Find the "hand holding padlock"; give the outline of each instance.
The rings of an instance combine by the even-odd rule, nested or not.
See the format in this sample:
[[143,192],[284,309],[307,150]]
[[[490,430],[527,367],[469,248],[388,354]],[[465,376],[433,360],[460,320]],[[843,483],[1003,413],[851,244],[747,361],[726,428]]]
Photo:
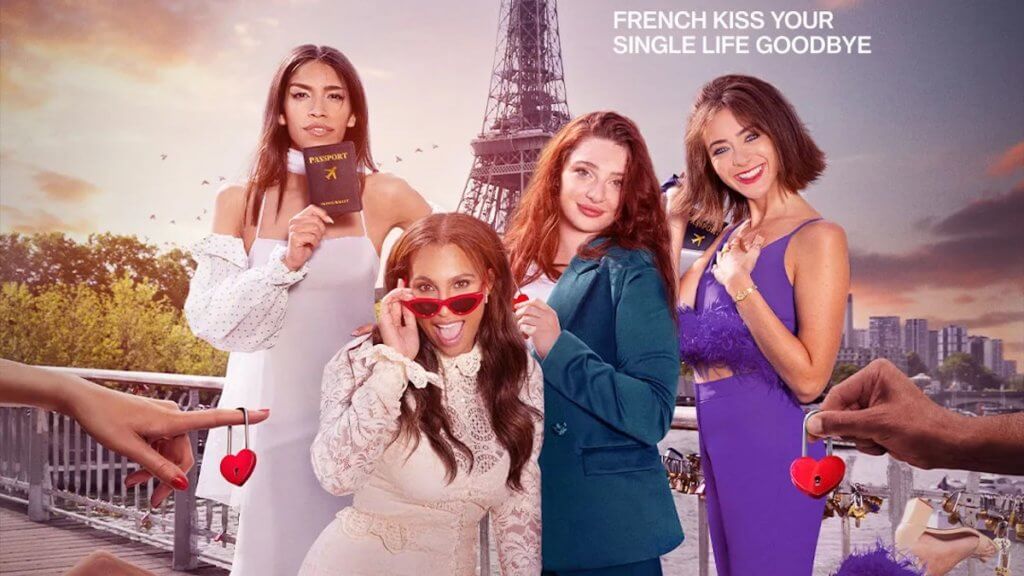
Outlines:
[[845,462],[833,454],[832,438],[826,438],[826,455],[822,460],[818,461],[807,455],[807,423],[810,417],[820,411],[812,410],[805,416],[802,426],[802,456],[792,462],[790,469],[791,479],[796,488],[814,498],[820,498],[837,487],[842,481],[845,474]]
[[232,426],[227,426],[227,453],[220,462],[220,470],[223,477],[229,482],[241,487],[251,476],[256,465],[256,454],[249,447],[249,428],[248,413],[245,408],[238,408],[244,415],[244,429],[245,447],[236,454],[232,454]]

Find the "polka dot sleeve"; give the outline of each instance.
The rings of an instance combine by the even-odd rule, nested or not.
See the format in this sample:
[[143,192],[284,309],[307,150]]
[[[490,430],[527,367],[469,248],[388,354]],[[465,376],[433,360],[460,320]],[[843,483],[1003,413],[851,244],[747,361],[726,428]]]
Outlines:
[[264,264],[250,267],[242,239],[229,235],[211,234],[192,247],[192,255],[197,263],[184,309],[187,320],[194,334],[221,350],[248,352],[273,347],[282,327],[287,303],[289,287],[305,277],[307,265],[296,271],[289,270],[282,261],[286,246],[277,246]]

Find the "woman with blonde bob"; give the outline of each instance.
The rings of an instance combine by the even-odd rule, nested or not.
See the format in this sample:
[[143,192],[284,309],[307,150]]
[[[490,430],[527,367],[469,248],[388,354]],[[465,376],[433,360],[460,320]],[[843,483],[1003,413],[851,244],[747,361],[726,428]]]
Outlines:
[[490,511],[502,575],[534,576],[540,572],[540,474],[537,460],[543,437],[543,381],[538,365],[528,354],[512,309],[514,286],[502,243],[491,227],[468,215],[439,213],[417,222],[399,239],[390,253],[385,274],[386,296],[382,299],[379,323],[373,334],[352,341],[331,360],[324,371],[319,430],[312,448],[312,465],[323,487],[334,495],[354,494],[354,505],[341,511],[312,546],[299,573],[303,576],[360,575],[467,576],[476,574],[476,547],[479,521]]
[[541,360],[545,385],[546,438],[541,458],[544,520],[543,557],[545,574],[599,575],[661,575],[660,558],[684,539],[656,446],[670,428],[679,371],[678,342],[674,320],[674,281],[668,247],[669,235],[659,187],[645,142],[634,122],[614,112],[595,112],[578,117],[562,128],[547,144],[506,237],[516,281],[530,300],[516,304],[519,325]]
[[[677,223],[692,221],[722,234],[679,280],[680,357],[695,368],[697,409],[710,532],[718,575],[737,576],[770,572],[795,576],[811,574],[824,503],[798,492],[789,479],[789,464],[800,455],[804,412],[800,406],[817,398],[828,383],[840,343],[844,306],[849,287],[849,266],[845,234],[840,226],[824,220],[800,193],[823,172],[826,160],[787,100],[771,84],[750,76],[730,75],[717,78],[704,86],[694,105],[686,133],[687,171],[684,190],[674,198],[670,211]],[[824,450],[818,444],[809,454],[820,458]]]

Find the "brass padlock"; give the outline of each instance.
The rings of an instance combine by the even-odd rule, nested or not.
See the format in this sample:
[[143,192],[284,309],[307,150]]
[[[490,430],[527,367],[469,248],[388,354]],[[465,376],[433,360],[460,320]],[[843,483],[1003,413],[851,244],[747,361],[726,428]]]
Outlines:
[[947,512],[948,516],[948,520],[950,524],[956,524],[961,522],[961,517],[959,513],[959,507],[962,491],[958,491],[949,496],[945,499],[942,506],[943,510]]

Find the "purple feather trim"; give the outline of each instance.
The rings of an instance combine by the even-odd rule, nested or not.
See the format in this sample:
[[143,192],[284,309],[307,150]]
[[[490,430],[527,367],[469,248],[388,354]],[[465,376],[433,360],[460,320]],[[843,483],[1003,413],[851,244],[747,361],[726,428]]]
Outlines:
[[900,555],[888,547],[883,546],[881,542],[877,542],[874,549],[866,552],[853,554],[845,559],[833,576],[924,576],[924,572],[918,569],[911,560]]
[[736,374],[756,374],[768,382],[778,382],[778,376],[774,369],[758,347],[747,327],[733,305],[727,304],[704,310],[700,313],[689,307],[679,307],[680,354],[682,360],[699,371],[707,366],[726,365]]

